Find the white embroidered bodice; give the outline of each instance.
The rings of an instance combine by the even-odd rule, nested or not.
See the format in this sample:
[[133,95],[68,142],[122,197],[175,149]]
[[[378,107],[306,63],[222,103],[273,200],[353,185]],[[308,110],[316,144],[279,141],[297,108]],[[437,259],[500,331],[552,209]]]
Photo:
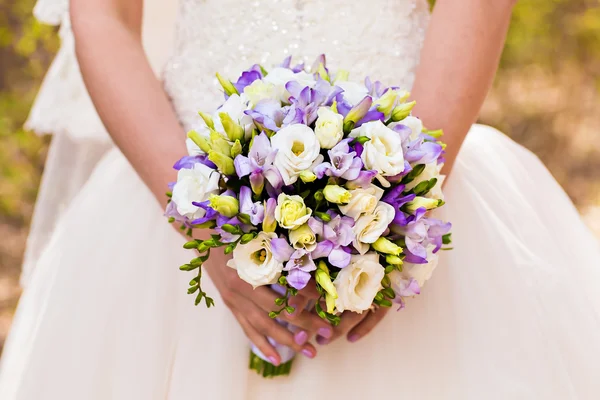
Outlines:
[[[289,55],[294,55],[293,64],[304,61],[309,67],[319,54],[326,54],[329,67],[350,70],[350,80],[362,80],[367,75],[386,84],[409,89],[412,85],[414,74],[429,18],[428,0],[178,0],[144,0],[143,39],[145,50],[154,69],[164,80],[164,85],[184,126],[189,129],[199,122],[197,110],[212,111],[224,100],[215,76],[217,71],[235,81],[241,71],[258,62],[268,69]],[[68,0],[39,0],[33,13],[43,22],[61,25],[62,46],[45,79],[26,126],[38,132],[66,134],[77,140],[110,141],[87,94],[77,66],[68,14]]]
[[351,71],[350,79],[361,80],[368,75],[387,84],[410,89],[429,17],[428,0],[181,0],[173,55],[167,64],[163,75],[165,86],[182,121],[188,129],[198,122],[197,110],[212,111],[224,99],[215,77],[216,71],[235,81],[241,71],[258,62],[267,68],[280,63],[288,55],[294,56],[293,64],[304,61],[309,67],[319,54],[326,53],[328,66]]

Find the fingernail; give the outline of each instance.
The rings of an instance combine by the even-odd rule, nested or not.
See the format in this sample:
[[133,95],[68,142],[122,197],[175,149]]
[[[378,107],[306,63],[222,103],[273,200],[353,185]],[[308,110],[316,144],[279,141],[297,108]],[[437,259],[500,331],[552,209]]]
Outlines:
[[302,352],[302,354],[309,358],[314,358],[314,356],[313,352],[308,349],[304,349],[300,352]]
[[355,342],[360,339],[360,336],[357,334],[352,334],[350,335],[349,335],[347,339],[348,339],[348,341],[353,343],[354,342]]
[[273,356],[271,356],[267,358],[269,359],[269,360],[273,365],[278,366],[279,364],[279,362],[277,358]]
[[320,345],[325,345],[329,343],[329,340],[326,338],[321,336],[317,336],[316,339],[317,343]]
[[330,328],[327,328],[323,327],[318,329],[318,334],[323,337],[326,338],[331,338],[333,332],[332,331]]
[[295,342],[299,345],[301,345],[305,344],[308,339],[308,334],[304,331],[298,331],[294,336],[294,338]]

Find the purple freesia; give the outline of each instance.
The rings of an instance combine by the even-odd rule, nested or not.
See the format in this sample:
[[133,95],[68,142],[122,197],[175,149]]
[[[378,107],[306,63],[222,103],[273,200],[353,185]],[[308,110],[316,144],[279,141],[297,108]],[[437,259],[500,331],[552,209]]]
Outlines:
[[357,178],[353,180],[346,183],[346,186],[348,189],[365,188],[369,187],[372,183],[373,180],[377,174],[377,170],[364,170],[359,173]]
[[272,165],[277,151],[272,149],[270,141],[264,132],[259,135],[254,137],[252,145],[248,153],[248,157],[243,155],[239,155],[235,158],[234,163],[237,175],[240,178],[250,175],[250,181],[253,192],[258,194],[262,192],[266,180],[274,190],[279,190],[283,184],[281,176],[277,168]]
[[435,219],[425,217],[426,212],[426,208],[418,208],[414,215],[408,216],[406,225],[391,225],[391,230],[396,234],[404,236],[406,247],[406,256],[405,261],[416,264],[422,264],[427,263],[427,247],[431,245],[435,246],[432,252],[436,252],[442,247],[442,236],[448,233],[451,228],[451,224]]
[[255,63],[250,69],[243,72],[234,85],[234,86],[240,94],[243,92],[245,87],[249,85],[256,80],[263,78],[261,69],[259,65]]
[[365,79],[364,83],[366,88],[367,88],[369,95],[370,95],[377,98],[381,97],[385,92],[387,89],[383,84],[382,82],[378,81],[372,82],[369,76],[368,78],[368,75]]
[[443,150],[442,146],[435,142],[424,141],[424,138],[420,137],[412,141],[404,141],[402,145],[405,159],[408,163],[428,164],[436,161],[441,154]]
[[216,220],[219,213],[209,206],[209,201],[207,200],[203,202],[192,202],[192,204],[206,211],[203,217],[197,219],[190,222],[191,225],[200,225],[204,223],[209,221]]
[[315,259],[322,258],[327,258],[330,263],[339,268],[345,268],[350,262],[351,254],[344,248],[354,241],[354,235],[352,228],[354,225],[354,219],[347,217],[338,215],[331,211],[328,212],[332,220],[326,223],[316,218],[309,218],[308,225],[317,237],[321,240],[313,251],[311,256]]
[[311,272],[317,269],[310,253],[303,249],[297,249],[290,257],[284,268],[285,271],[288,271],[287,280],[288,284],[292,287],[299,290],[304,289],[308,283],[311,277],[310,271]]
[[401,211],[401,207],[407,203],[413,200],[416,196],[415,194],[403,195],[403,192],[405,188],[405,185],[398,185],[387,192],[381,200],[393,206],[396,212],[394,219],[391,224],[403,226],[408,223],[408,215]]
[[381,112],[374,108],[370,110],[356,123],[355,127],[359,127],[363,124],[374,121],[379,120],[382,122],[385,122],[385,114]]
[[260,202],[252,202],[252,193],[251,189],[246,186],[242,186],[240,189],[239,201],[240,207],[240,212],[249,216],[250,220],[253,225],[257,226],[263,222],[264,216],[264,205]]
[[194,165],[199,163],[207,166],[210,168],[216,169],[216,165],[208,159],[207,155],[201,154],[202,155],[188,156],[184,156],[173,165],[174,170],[187,169],[193,169]]
[[303,85],[296,81],[291,81],[286,84],[286,90],[291,94],[290,101],[291,105],[288,112],[288,115],[284,121],[284,125],[288,125],[292,123],[298,123],[300,118],[302,123],[309,125],[313,123],[317,117],[317,111],[320,106],[326,106],[330,105],[335,97],[341,92],[341,88],[333,86],[325,80],[319,79],[313,88]]
[[273,255],[276,260],[282,263],[288,261],[294,252],[294,250],[285,238],[275,238],[271,240],[271,250]]
[[354,180],[358,178],[362,168],[363,164],[361,160],[353,150],[352,152],[349,143],[354,139],[348,138],[339,142],[338,144],[328,151],[330,162],[326,162],[319,165],[314,169],[314,172],[320,180],[324,175],[336,177],[340,177],[347,180]]
[[246,110],[245,114],[251,116],[255,125],[260,131],[264,131],[266,129],[275,132],[277,132],[283,124],[285,115],[284,108],[282,108],[280,102],[272,99],[266,99],[261,101],[251,110]]
[[396,295],[397,295],[394,301],[395,303],[399,304],[398,311],[405,308],[405,304],[404,297],[411,297],[420,294],[421,290],[417,280],[413,278],[408,279],[404,279],[400,280],[393,285],[394,290]]

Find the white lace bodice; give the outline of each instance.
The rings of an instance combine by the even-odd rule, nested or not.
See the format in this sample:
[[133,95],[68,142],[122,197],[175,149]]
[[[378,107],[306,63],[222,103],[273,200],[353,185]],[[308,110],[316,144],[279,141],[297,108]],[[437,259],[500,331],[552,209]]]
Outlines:
[[177,25],[174,52],[164,71],[165,86],[184,125],[189,128],[198,123],[197,110],[213,110],[222,100],[222,93],[214,77],[216,71],[235,80],[239,73],[257,62],[266,67],[278,64],[288,55],[293,55],[296,62],[305,61],[309,66],[319,54],[326,53],[329,67],[349,69],[354,80],[361,80],[366,76],[408,89],[412,84],[429,16],[429,8],[427,0],[258,0],[181,0]]
[[[241,71],[258,62],[267,68],[280,63],[288,55],[294,55],[294,63],[304,61],[310,66],[318,54],[327,54],[328,66],[350,70],[350,79],[361,80],[368,75],[373,79],[408,89],[412,84],[429,16],[428,0],[178,0],[144,0],[144,18],[143,41],[148,58],[157,72],[165,65],[162,73],[164,84],[183,123],[189,129],[199,122],[197,110],[211,111],[224,99],[215,77],[215,71],[235,80]],[[60,24],[63,44],[46,78],[25,126],[39,132],[64,133],[78,140],[110,140],[86,92],[77,66],[68,14],[68,0],[38,0],[34,13],[43,23]],[[175,24],[175,39],[171,37]]]

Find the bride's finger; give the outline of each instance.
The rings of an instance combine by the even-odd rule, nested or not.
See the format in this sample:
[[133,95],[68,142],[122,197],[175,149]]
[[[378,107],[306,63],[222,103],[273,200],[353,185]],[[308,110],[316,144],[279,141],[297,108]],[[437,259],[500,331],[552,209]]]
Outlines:
[[369,312],[364,312],[360,314],[352,312],[344,312],[341,317],[341,321],[339,325],[333,329],[333,334],[331,338],[327,338],[319,335],[316,340],[321,345],[325,345],[333,341],[346,334],[353,328],[366,318]]
[[[331,337],[332,333],[332,329],[330,324],[315,314],[310,312],[305,312],[301,306],[306,303],[307,300],[296,299],[292,296],[291,302],[293,299],[298,300],[299,306],[292,317],[284,311],[280,313],[279,318],[292,324],[303,330],[307,331],[308,336],[312,336],[312,334],[318,333],[322,335]],[[265,287],[260,287],[252,291],[252,297],[250,297],[255,304],[264,310],[266,316],[268,316],[268,313],[280,307],[275,304],[275,299],[280,296],[275,292]]]
[[381,307],[374,311],[369,312],[365,319],[363,320],[350,331],[347,336],[348,341],[355,342],[370,333],[373,329],[385,316],[389,312],[390,308]]
[[309,358],[314,358],[316,355],[316,349],[311,343],[306,343],[305,338],[301,342],[297,340],[297,336],[287,328],[281,325],[267,316],[264,315],[261,310],[256,310],[256,312],[251,314],[250,319],[256,330],[264,335],[273,339],[279,344],[287,346],[291,348],[296,352],[304,355]]
[[236,313],[235,315],[239,323],[248,339],[262,352],[272,364],[278,366],[281,362],[281,358],[276,349],[272,346],[264,335],[258,332],[250,322],[245,317],[240,314]]

